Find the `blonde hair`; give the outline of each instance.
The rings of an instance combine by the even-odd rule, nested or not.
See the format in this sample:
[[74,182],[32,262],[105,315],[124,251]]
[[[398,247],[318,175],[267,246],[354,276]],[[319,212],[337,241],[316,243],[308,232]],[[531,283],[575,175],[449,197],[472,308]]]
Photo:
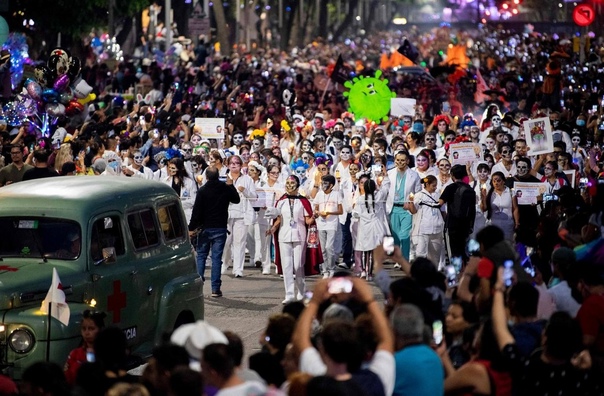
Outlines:
[[67,143],[62,143],[59,150],[57,153],[55,158],[54,167],[57,172],[60,172],[64,163],[73,161],[73,155],[71,147],[71,144]]
[[107,391],[106,396],[150,396],[149,392],[143,385],[139,384],[118,383],[113,386]]

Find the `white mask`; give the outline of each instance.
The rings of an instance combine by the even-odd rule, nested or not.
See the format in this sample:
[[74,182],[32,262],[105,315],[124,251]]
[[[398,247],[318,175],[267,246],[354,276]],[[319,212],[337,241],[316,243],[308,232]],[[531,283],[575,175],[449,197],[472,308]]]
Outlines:
[[501,118],[498,116],[493,116],[492,119],[492,126],[495,128],[499,128],[501,125]]
[[241,145],[244,139],[242,135],[241,134],[237,134],[233,136],[232,140],[234,145],[237,146]]

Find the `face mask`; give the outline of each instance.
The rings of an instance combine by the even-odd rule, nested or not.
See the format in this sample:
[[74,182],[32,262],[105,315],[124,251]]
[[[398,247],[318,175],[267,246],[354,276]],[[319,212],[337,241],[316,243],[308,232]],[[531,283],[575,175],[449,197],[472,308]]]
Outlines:
[[577,119],[579,120],[576,120],[576,125],[582,127],[586,125],[586,121],[581,119]]
[[108,162],[107,166],[108,165],[114,172],[117,172],[118,168],[119,165],[117,161],[112,161],[114,162]]
[[243,141],[243,136],[241,135],[235,135],[233,138],[233,143],[237,146],[239,146]]
[[141,155],[142,156],[135,155],[134,158],[134,163],[138,165],[142,165],[143,161],[143,156]]
[[552,126],[555,128],[557,128],[559,124],[559,121],[558,120],[554,120],[553,122],[552,120]]

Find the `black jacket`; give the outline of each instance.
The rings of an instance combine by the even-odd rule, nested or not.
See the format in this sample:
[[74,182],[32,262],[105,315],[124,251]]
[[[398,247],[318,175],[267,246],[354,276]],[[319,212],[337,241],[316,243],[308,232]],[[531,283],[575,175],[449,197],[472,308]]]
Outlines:
[[236,204],[240,202],[240,197],[234,185],[228,185],[217,180],[210,180],[198,190],[189,225],[189,230],[193,231],[201,227],[205,229],[214,228],[227,228],[229,203],[234,203]]

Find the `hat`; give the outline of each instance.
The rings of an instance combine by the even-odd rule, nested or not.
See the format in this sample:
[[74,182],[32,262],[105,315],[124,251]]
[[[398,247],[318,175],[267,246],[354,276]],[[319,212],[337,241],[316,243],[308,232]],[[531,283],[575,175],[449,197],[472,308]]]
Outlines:
[[209,324],[203,320],[199,320],[196,322],[182,325],[173,332],[170,341],[175,344],[182,346],[186,349],[190,357],[196,360],[200,360],[202,351],[205,346],[215,343],[228,344],[228,340],[224,334],[217,328]]
[[304,116],[300,114],[295,114],[292,116],[293,120],[294,120],[299,122],[304,121]]
[[95,173],[96,173],[100,174],[104,172],[107,166],[107,162],[103,159],[99,158],[93,163],[91,167]]
[[507,114],[502,118],[501,122],[504,123],[510,123],[515,126],[520,126],[520,124],[514,120],[514,119],[511,115]]
[[67,132],[65,128],[61,127],[59,127],[54,133],[51,138],[52,143],[55,144],[62,144],[67,134]]
[[322,118],[320,119],[324,120],[324,116],[323,114],[318,112],[319,113],[315,113],[314,118]]
[[576,261],[576,256],[575,252],[571,249],[567,247],[561,247],[553,251],[551,258],[551,263],[570,264],[574,264]]

